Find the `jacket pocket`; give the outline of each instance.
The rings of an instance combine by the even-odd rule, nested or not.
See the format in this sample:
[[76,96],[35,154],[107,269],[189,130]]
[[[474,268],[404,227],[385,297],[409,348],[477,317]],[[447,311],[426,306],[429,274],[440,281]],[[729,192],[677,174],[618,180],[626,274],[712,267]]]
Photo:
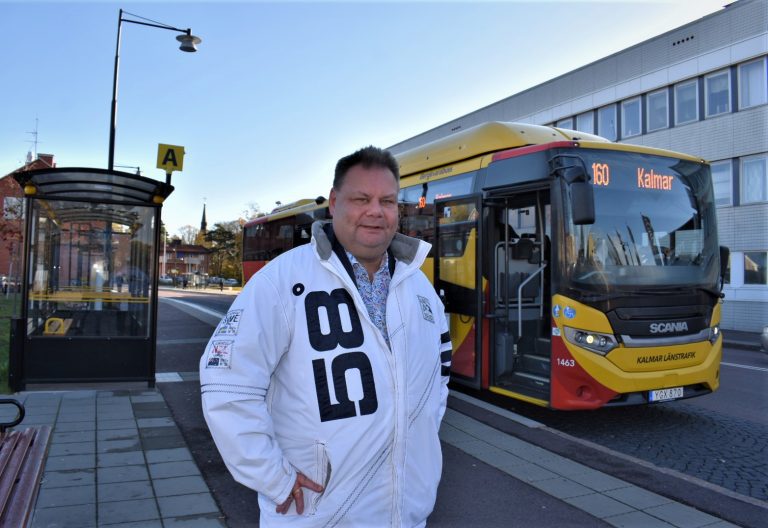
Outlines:
[[[318,505],[327,487],[331,472],[331,466],[325,443],[318,441],[281,438],[278,441],[285,456],[294,468],[311,480],[323,486],[323,492],[318,493],[306,488],[302,488],[304,503],[304,516],[312,515],[316,513]],[[296,514],[295,503],[290,506],[289,514]]]
[[305,488],[305,514],[308,510],[312,516],[316,511],[318,504],[324,494],[331,476],[331,464],[325,444],[317,441],[315,444],[316,462],[316,474],[308,477],[323,487],[323,492],[318,493]]

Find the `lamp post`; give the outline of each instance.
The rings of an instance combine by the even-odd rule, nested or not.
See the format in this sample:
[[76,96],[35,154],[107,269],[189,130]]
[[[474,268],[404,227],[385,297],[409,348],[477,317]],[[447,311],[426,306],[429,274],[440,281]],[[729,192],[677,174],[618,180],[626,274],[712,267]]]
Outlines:
[[[181,33],[176,38],[180,43],[179,49],[186,52],[197,52],[196,45],[202,42],[200,38],[191,34],[191,29],[181,29],[129,13],[119,9],[119,15],[114,66],[112,98],[111,105],[110,133],[109,146],[108,168],[111,172],[114,168],[114,159],[116,124],[117,94],[118,80],[119,58],[121,39],[121,30],[123,22],[164,29]],[[135,20],[128,18],[124,18],[123,14],[135,18],[143,19],[141,20]]]

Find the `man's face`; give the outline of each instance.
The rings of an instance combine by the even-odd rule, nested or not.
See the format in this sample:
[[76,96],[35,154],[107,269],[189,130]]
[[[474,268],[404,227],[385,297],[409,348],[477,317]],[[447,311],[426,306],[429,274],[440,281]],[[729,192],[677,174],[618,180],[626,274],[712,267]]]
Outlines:
[[378,268],[382,258],[395,234],[398,224],[398,184],[392,172],[388,168],[376,167],[365,168],[359,164],[349,169],[340,188],[331,190],[329,201],[330,212],[333,216],[333,224],[335,235],[344,248],[352,254],[370,272],[372,267],[374,271]]

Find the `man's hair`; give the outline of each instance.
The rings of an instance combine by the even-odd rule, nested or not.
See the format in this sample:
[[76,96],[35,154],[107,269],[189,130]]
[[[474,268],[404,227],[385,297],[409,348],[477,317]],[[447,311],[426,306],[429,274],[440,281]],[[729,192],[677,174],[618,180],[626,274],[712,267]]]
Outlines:
[[394,176],[395,180],[399,182],[399,168],[396,158],[387,150],[372,146],[368,146],[360,149],[353,153],[340,159],[336,165],[333,183],[333,188],[338,189],[343,185],[347,172],[354,166],[360,165],[366,168],[384,168],[390,170]]

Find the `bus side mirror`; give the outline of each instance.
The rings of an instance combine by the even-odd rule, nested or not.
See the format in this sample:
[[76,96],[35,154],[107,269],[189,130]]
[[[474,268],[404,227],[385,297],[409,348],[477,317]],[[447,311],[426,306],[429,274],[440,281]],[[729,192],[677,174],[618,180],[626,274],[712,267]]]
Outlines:
[[577,181],[570,184],[570,194],[572,217],[574,225],[590,225],[595,223],[594,194],[592,186],[589,182],[583,181]]
[[729,262],[730,252],[729,248],[724,246],[720,246],[719,249],[720,266],[720,270],[721,284],[724,284]]

